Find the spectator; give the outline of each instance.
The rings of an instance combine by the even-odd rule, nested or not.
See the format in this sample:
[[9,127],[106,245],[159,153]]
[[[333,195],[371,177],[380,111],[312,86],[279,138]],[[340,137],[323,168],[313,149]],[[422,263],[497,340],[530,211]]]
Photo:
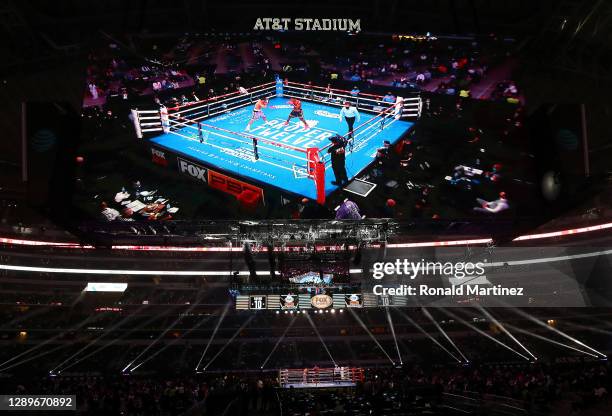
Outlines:
[[502,211],[509,209],[509,205],[506,197],[506,193],[502,191],[499,194],[499,199],[489,202],[479,198],[477,198],[477,201],[480,205],[480,207],[473,207],[474,211],[479,212],[496,214]]
[[325,212],[325,208],[316,202],[307,198],[303,198],[301,202],[302,208],[299,217],[301,219],[319,219],[327,217]]
[[349,219],[353,220],[357,220],[362,218],[359,208],[356,203],[347,199],[346,198],[342,204],[339,207],[336,212],[335,219],[341,220],[345,220]]
[[396,214],[396,201],[393,199],[387,199],[387,200],[384,207],[383,208],[383,218],[395,218]]
[[115,209],[108,207],[108,204],[104,201],[102,201],[100,205],[102,218],[106,221],[109,222],[113,221],[119,217],[120,217],[120,213]]
[[335,181],[331,181],[333,185],[343,186],[344,184],[349,182],[348,179],[345,165],[346,143],[344,139],[340,136],[335,136],[329,139],[332,143],[332,145],[327,151],[331,156],[331,164],[335,177]]
[[96,85],[93,82],[89,84],[89,90],[91,95],[94,100],[98,99],[98,90]]
[[391,92],[387,92],[385,96],[382,99],[383,102],[392,103],[393,103],[396,101],[395,97]]

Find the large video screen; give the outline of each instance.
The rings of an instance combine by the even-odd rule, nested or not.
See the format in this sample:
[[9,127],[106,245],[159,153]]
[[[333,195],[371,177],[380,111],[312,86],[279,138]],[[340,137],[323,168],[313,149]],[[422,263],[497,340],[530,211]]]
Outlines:
[[335,284],[346,283],[350,282],[350,275],[349,271],[350,261],[350,253],[344,252],[308,253],[285,253],[279,259],[279,269],[282,282],[299,285],[304,287],[321,286],[330,286]]
[[[289,32],[251,30],[222,36],[205,33],[155,36],[132,35],[129,48],[119,34],[114,42],[102,37],[92,50],[86,73],[81,146],[78,150],[78,188],[73,199],[78,217],[109,222],[226,219],[336,219],[391,218],[407,221],[468,219],[474,221],[544,216],[539,180],[542,173],[525,124],[524,97],[520,86],[514,81],[509,51],[516,46],[512,40],[495,37],[447,37],[426,33],[367,34],[363,31],[335,32]],[[565,131],[574,153],[579,154],[580,128],[577,124]]]

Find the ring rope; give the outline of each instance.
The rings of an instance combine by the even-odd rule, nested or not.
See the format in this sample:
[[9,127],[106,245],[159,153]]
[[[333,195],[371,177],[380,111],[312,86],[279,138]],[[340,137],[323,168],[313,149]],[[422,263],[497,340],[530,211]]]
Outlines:
[[[230,93],[221,95],[198,101],[177,106],[173,107],[167,109],[173,111],[179,110],[183,108],[205,103],[212,102],[220,102],[230,100],[231,98],[224,100],[218,100],[219,98],[233,96],[231,95],[237,96],[244,95],[239,91],[235,91]],[[253,87],[247,89],[247,91],[252,90],[266,86],[272,86],[264,88],[266,89],[270,88],[275,86],[275,81],[270,82],[266,83]]]
[[[263,138],[258,137],[254,135],[228,130],[217,126],[213,126],[209,124],[201,123],[200,122],[201,126],[233,134],[247,138],[251,140],[255,139],[256,140],[268,144],[302,153],[306,153],[307,151],[301,148],[281,143],[271,140]],[[170,117],[176,117],[190,122],[191,120],[173,114],[169,114]]]
[[[275,163],[263,159],[259,159],[257,160],[277,167],[283,169],[290,171],[293,171],[293,169],[285,166],[279,165]],[[182,134],[175,131],[173,131],[170,133],[184,138],[191,141],[200,142],[194,137],[190,137]],[[206,144],[210,146],[221,150],[227,150],[227,148],[225,147],[219,146],[209,143]],[[225,137],[227,136],[223,136],[221,137]]]

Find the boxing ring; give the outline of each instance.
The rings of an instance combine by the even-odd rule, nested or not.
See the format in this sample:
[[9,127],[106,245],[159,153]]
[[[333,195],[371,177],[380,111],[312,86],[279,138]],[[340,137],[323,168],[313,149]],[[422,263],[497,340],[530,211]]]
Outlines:
[[[384,102],[381,96],[366,94],[352,95],[346,91],[277,80],[248,89],[188,104],[154,110],[133,109],[131,113],[137,137],[147,139],[153,163],[176,170],[180,173],[209,186],[237,196],[249,193],[264,202],[264,190],[277,189],[284,194],[305,197],[324,203],[327,196],[338,189],[331,167],[329,149],[331,136],[344,135],[346,143],[346,171],[350,181],[374,161],[378,149],[382,147],[384,141],[395,143],[409,132],[420,115],[422,104],[419,96],[399,98],[394,102]],[[348,139],[348,125],[339,117],[343,101],[350,101],[360,112],[360,120],[355,123],[353,139]],[[292,108],[287,102],[290,97],[300,98],[304,116],[310,128],[306,130],[298,118],[293,118],[288,125],[284,124]],[[268,107],[263,109],[268,121],[258,120],[246,131],[255,102],[262,97],[269,97]]]
[[353,367],[315,368],[285,369],[279,370],[279,385],[283,388],[327,388],[350,387],[356,386],[357,382],[363,382],[364,378],[364,370],[361,368]]

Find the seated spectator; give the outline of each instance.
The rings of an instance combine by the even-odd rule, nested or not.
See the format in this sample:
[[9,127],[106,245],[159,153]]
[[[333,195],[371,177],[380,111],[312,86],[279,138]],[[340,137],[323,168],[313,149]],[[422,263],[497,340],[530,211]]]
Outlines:
[[504,91],[504,95],[507,96],[515,96],[518,92],[518,90],[514,82],[510,82],[509,84]]
[[499,199],[489,202],[479,198],[477,198],[477,201],[480,205],[480,207],[474,207],[473,210],[477,212],[490,213],[495,214],[505,210],[509,209],[509,205],[506,197],[506,193],[502,191],[499,194]]
[[502,165],[498,163],[497,163],[492,166],[491,171],[484,172],[483,176],[492,182],[498,182],[501,178],[500,170],[502,169]]
[[352,90],[350,92],[351,95],[354,96],[359,96],[357,95],[361,92],[360,91],[357,86],[354,86]]
[[120,213],[115,209],[108,207],[108,204],[104,201],[102,201],[100,205],[102,218],[106,221],[109,222],[113,221],[120,217]]
[[301,199],[302,208],[298,218],[303,219],[319,219],[328,217],[330,215],[326,212],[326,208],[315,201],[306,198]]
[[393,199],[387,199],[383,208],[382,213],[383,218],[395,218],[396,214],[395,209],[396,211],[396,201]]
[[394,178],[394,173],[399,167],[399,156],[393,149],[389,141],[385,140],[383,146],[377,150],[375,164],[380,171],[379,173],[382,177],[386,179],[390,179]]
[[134,221],[133,214],[134,214],[133,210],[129,208],[126,208],[122,210],[121,215],[122,216],[118,217],[119,220],[125,222],[129,222]]
[[471,97],[471,93],[469,89],[465,89],[465,88],[460,90],[459,95],[462,98],[469,98]]
[[425,77],[424,73],[418,73],[416,77],[416,83],[419,84],[423,84],[425,81]]
[[360,213],[359,208],[356,203],[347,199],[338,207],[336,214],[335,219],[342,220],[351,219],[356,220],[362,218]]
[[89,84],[89,89],[92,99],[96,100],[97,98],[98,100],[98,89],[96,85],[93,82]]
[[391,92],[387,92],[387,93],[382,99],[383,102],[393,103],[396,101],[395,97]]

